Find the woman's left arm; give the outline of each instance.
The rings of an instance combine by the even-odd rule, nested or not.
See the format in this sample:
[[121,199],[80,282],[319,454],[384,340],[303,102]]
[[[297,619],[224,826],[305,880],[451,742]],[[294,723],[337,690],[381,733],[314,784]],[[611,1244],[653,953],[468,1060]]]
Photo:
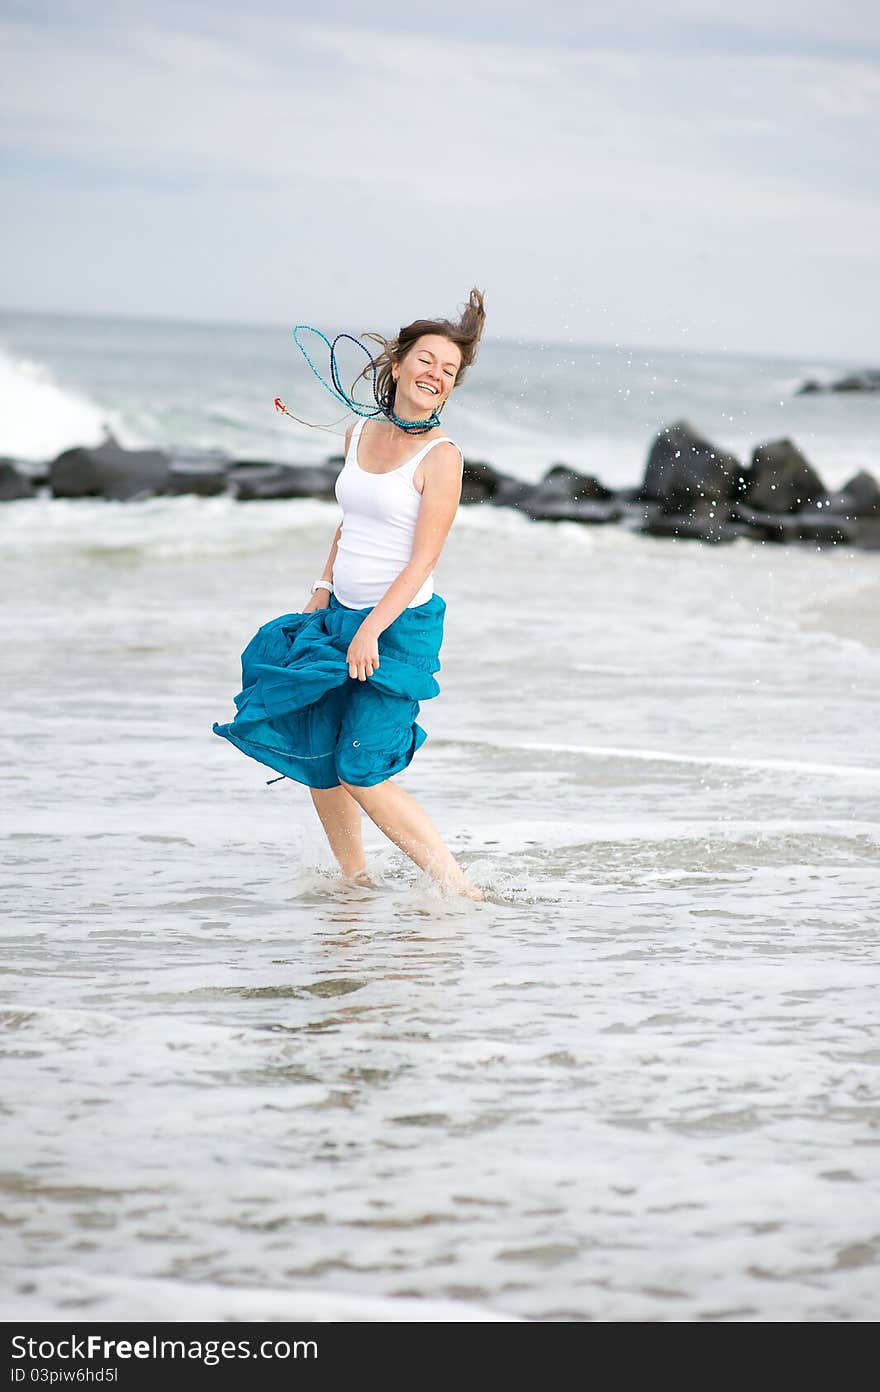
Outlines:
[[403,612],[437,564],[458,508],[462,486],[462,462],[458,447],[445,442],[434,447],[424,461],[425,482],[421,498],[410,560],[358,629],[349,647],[347,656],[350,676],[365,680],[379,664],[378,637]]

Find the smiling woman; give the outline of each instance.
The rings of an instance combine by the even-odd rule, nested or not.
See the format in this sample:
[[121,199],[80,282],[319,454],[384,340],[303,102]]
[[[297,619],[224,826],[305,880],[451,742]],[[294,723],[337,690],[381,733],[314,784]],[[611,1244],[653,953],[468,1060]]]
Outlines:
[[[445,319],[421,319],[401,328],[396,339],[388,340],[377,334],[366,335],[381,345],[382,351],[378,358],[360,374],[365,379],[375,368],[377,397],[385,406],[386,414],[393,414],[400,385],[398,381],[402,362],[410,360],[411,350],[418,346],[418,363],[410,362],[410,366],[421,367],[432,362],[440,365],[440,375],[426,378],[432,387],[433,407],[438,416],[452,387],[460,384],[474,359],[485,319],[483,295],[474,288],[459,320],[455,322]],[[427,397],[423,395],[419,398],[423,406]]]
[[[447,399],[473,361],[485,322],[483,294],[474,288],[458,321],[421,319],[403,327],[393,341],[371,334],[382,350],[363,375],[376,373],[377,416],[360,420],[347,431],[345,463],[335,487],[343,514],[324,568],[304,609],[270,621],[259,630],[242,654],[242,691],[236,698],[237,715],[230,724],[214,724],[214,731],[260,762],[307,786],[343,874],[368,884],[361,833],[361,810],[406,854],[437,881],[474,900],[485,898],[457,863],[425,811],[391,779],[407,767],[427,735],[416,722],[420,701],[439,694],[436,680],[446,604],[433,587],[433,573],[460,502],[464,458],[458,446],[443,434],[438,418]],[[422,447],[413,453],[413,433],[422,436]]]

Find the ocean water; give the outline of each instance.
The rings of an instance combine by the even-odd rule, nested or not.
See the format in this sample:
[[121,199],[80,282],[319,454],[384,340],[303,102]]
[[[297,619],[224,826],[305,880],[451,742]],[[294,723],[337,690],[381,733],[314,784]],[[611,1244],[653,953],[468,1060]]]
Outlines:
[[[402,778],[490,898],[481,905],[443,895],[366,821],[365,838],[377,889],[341,885],[305,788],[282,781],[211,734],[211,721],[231,716],[241,648],[264,619],[300,608],[339,518],[332,504],[171,498],[128,504],[38,498],[0,507],[0,601],[4,662],[2,882],[2,1305],[5,1318],[839,1321],[876,1319],[880,1284],[880,1064],[877,939],[880,892],[880,638],[876,554],[736,543],[718,549],[641,537],[620,529],[530,523],[511,510],[461,508],[436,575],[448,607],[440,697],[421,708],[429,739]],[[30,381],[45,410],[19,420],[34,458],[88,416],[178,447],[233,450],[235,431],[213,434],[186,413],[209,366],[182,329],[141,340],[141,327],[52,321],[53,352],[6,335],[8,371]],[[640,469],[629,458],[645,400],[600,415],[594,383],[585,442],[608,441],[600,475],[633,483]],[[258,397],[256,353],[227,346],[229,383],[211,398],[239,403],[246,454],[269,450],[270,433],[247,440],[247,402]],[[733,379],[696,362],[681,410],[710,433],[710,383],[729,406]],[[511,388],[510,454],[523,477],[553,460],[557,438],[538,454],[538,415],[517,429]],[[504,412],[487,408],[485,434],[472,449],[464,405],[455,431],[468,451],[500,462]],[[871,455],[866,400],[841,436],[839,460]],[[817,439],[831,439],[842,400],[806,397]],[[504,352],[488,357],[486,400],[501,401]],[[726,365],[756,386],[782,367]],[[191,384],[174,398],[172,358]],[[267,370],[269,398],[285,387]]]
[[[849,369],[875,366],[856,361],[744,357],[613,345],[593,348],[567,344],[489,343],[482,345],[477,364],[444,409],[444,425],[470,455],[524,479],[537,480],[554,461],[595,473],[613,488],[639,483],[651,441],[663,424],[683,417],[746,464],[756,444],[785,436],[794,439],[832,489],[862,468],[880,472],[880,397],[855,394],[797,396],[797,388],[807,377],[828,383]],[[312,463],[340,451],[349,421],[316,381],[286,328],[185,324],[0,313],[0,453],[40,462],[74,443],[97,443],[109,427],[129,447],[156,445],[178,451]],[[344,344],[339,353],[342,379],[351,384],[365,360]],[[293,413],[332,430],[312,430],[274,412],[274,397],[281,396]],[[347,329],[394,331],[394,326],[349,325]]]

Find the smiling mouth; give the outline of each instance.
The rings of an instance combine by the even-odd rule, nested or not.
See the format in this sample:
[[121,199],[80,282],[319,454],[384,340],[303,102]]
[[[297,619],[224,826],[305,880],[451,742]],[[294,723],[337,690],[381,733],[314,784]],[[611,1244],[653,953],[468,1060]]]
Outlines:
[[416,384],[418,389],[432,395],[439,395],[439,390],[429,384],[418,382]]

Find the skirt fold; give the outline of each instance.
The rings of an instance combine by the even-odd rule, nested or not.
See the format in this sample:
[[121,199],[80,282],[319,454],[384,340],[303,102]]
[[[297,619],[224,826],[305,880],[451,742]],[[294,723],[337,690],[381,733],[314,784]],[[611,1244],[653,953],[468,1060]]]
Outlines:
[[347,610],[332,595],[327,609],[283,615],[262,625],[241,654],[242,689],[234,699],[236,714],[231,723],[213,723],[213,730],[250,757],[285,776],[314,788],[331,788],[343,781],[370,787],[405,769],[427,736],[416,722],[421,701],[437,696],[445,602],[436,592],[425,604],[404,611],[378,639],[380,666],[364,683],[350,677],[345,657],[352,639],[370,610]]

